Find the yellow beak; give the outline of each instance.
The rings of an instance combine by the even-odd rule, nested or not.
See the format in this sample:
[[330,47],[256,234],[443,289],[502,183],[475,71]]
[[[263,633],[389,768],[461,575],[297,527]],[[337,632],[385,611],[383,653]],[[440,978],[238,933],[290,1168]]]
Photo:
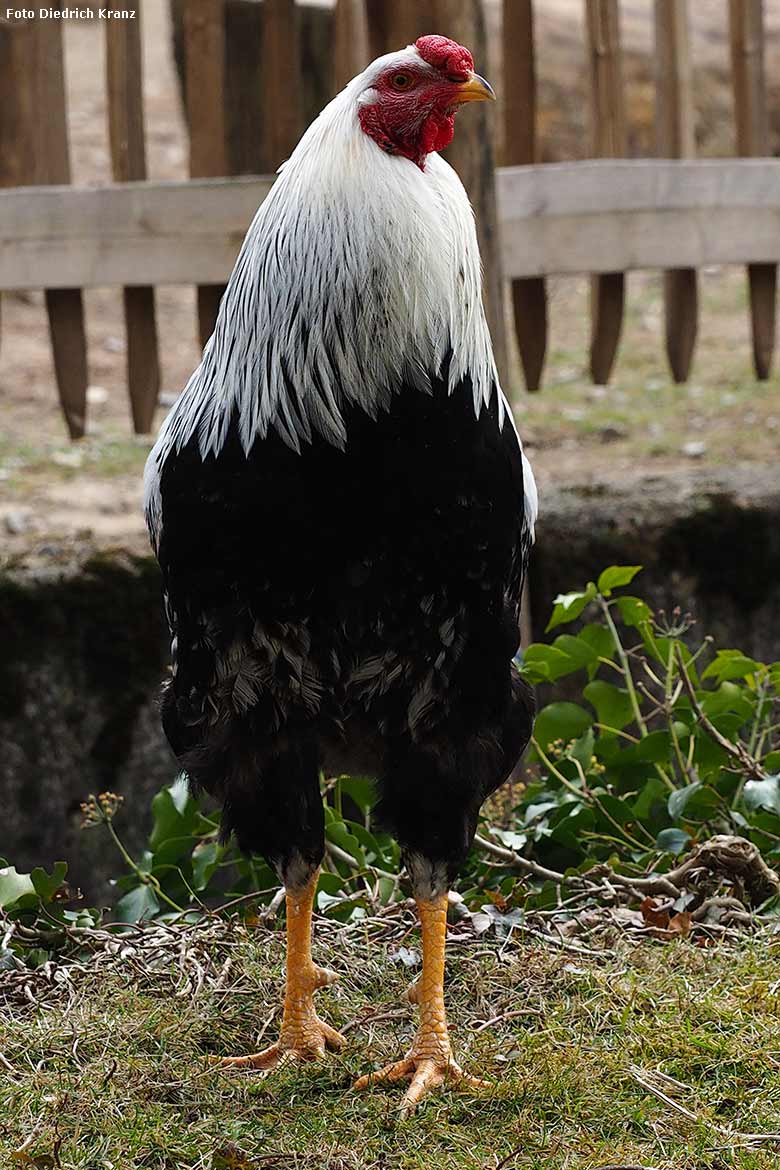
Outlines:
[[468,79],[457,87],[455,95],[455,104],[461,104],[474,101],[496,101],[495,93],[489,83],[483,78],[475,73],[471,73]]

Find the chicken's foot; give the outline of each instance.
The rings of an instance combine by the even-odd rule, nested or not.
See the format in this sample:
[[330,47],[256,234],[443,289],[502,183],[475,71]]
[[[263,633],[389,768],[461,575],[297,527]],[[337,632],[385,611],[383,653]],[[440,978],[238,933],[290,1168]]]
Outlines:
[[325,1054],[326,1049],[338,1050],[346,1043],[342,1035],[319,1018],[314,1007],[313,992],[337,980],[336,973],[314,965],[311,955],[311,931],[312,909],[317,880],[316,872],[310,882],[299,891],[288,892],[286,896],[287,928],[287,966],[286,989],[281,1029],[278,1041],[259,1053],[220,1059],[220,1067],[252,1069],[267,1072],[288,1061],[317,1059]]
[[446,931],[447,897],[446,893],[430,900],[416,899],[422,930],[423,965],[421,975],[408,992],[408,998],[419,1006],[419,1026],[414,1042],[406,1057],[358,1079],[353,1087],[360,1090],[380,1082],[395,1082],[409,1077],[411,1081],[401,1103],[401,1116],[409,1115],[425,1095],[446,1080],[475,1089],[486,1087],[488,1083],[464,1072],[453,1059],[447,1026],[443,992]]

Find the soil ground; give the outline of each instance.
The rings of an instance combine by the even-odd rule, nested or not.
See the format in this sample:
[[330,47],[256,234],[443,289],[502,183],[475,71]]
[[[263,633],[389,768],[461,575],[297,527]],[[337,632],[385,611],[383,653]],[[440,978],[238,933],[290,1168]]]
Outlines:
[[[610,387],[591,386],[587,375],[588,285],[586,278],[549,281],[551,334],[544,390],[532,398],[517,383],[511,387],[518,421],[543,491],[547,485],[620,478],[628,482],[664,473],[693,482],[700,472],[726,464],[771,462],[776,458],[780,433],[780,402],[775,379],[762,385],[752,379],[745,274],[738,269],[703,271],[699,339],[691,382],[684,387],[671,384],[663,352],[663,305],[660,275],[643,273],[630,276],[622,347]],[[90,372],[89,433],[78,445],[68,442],[58,406],[42,293],[4,295],[0,352],[0,544],[11,555],[43,540],[89,532],[98,540],[144,549],[140,478],[150,439],[132,436],[125,387],[125,343],[119,289],[86,292]],[[585,112],[581,6],[571,0],[543,0],[538,7],[541,142],[544,158],[578,157],[583,153]],[[104,33],[100,22],[72,21],[64,25],[74,183],[101,183],[110,178],[104,93]],[[166,0],[150,0],[144,7],[144,52],[148,167],[151,178],[184,178],[187,164],[186,137],[172,57]],[[698,134],[703,154],[733,151],[724,12],[721,5],[693,5],[693,44],[697,68]],[[198,361],[193,290],[167,287],[157,293],[163,393],[158,422]],[[626,49],[626,74],[633,149],[646,153],[652,121],[651,3],[632,0],[621,5]],[[780,0],[765,3],[769,28],[769,78],[780,80]]]

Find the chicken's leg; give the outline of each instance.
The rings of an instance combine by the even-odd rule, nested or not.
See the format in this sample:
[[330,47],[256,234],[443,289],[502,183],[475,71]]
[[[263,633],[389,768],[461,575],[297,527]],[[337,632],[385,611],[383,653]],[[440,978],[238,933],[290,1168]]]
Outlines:
[[287,931],[287,962],[286,989],[282,1022],[279,1040],[261,1052],[244,1056],[224,1058],[220,1063],[223,1067],[244,1068],[269,1071],[285,1060],[311,1060],[324,1055],[326,1049],[340,1049],[345,1042],[343,1036],[317,1017],[313,1000],[313,991],[335,981],[337,976],[334,972],[315,966],[311,953],[311,932],[312,908],[317,882],[316,872],[307,885],[298,891],[288,892],[286,896]]
[[355,1082],[354,1088],[359,1090],[381,1081],[391,1082],[410,1077],[411,1083],[404,1096],[401,1107],[402,1115],[410,1114],[424,1095],[447,1079],[474,1088],[484,1087],[487,1083],[464,1072],[453,1059],[447,1026],[443,992],[445,957],[447,894],[443,893],[430,900],[416,899],[421,924],[423,959],[421,975],[410,990],[409,998],[419,1006],[419,1025],[413,1045],[404,1059],[393,1063],[374,1073],[369,1073]]

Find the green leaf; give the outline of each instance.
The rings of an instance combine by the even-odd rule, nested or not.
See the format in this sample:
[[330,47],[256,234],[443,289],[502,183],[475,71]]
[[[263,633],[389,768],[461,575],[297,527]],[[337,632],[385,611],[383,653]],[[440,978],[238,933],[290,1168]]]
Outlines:
[[662,829],[657,836],[656,840],[656,844],[659,849],[676,856],[685,851],[690,843],[692,838],[685,830],[675,827]]
[[376,789],[373,781],[369,778],[358,776],[342,776],[339,780],[343,794],[349,796],[363,813],[369,811],[376,799]]
[[152,888],[144,883],[132,889],[119,900],[114,909],[114,916],[118,921],[133,923],[154,918],[160,911],[160,904]]
[[169,866],[174,866],[181,862],[186,863],[195,848],[199,843],[199,838],[190,835],[172,836],[163,840],[155,851],[149,872],[154,872]]
[[597,790],[599,803],[602,809],[616,822],[621,825],[628,825],[636,820],[635,812],[627,801],[604,791]]
[[355,838],[362,849],[367,863],[376,864],[383,868],[392,869],[397,868],[398,856],[397,846],[391,837],[384,833],[375,833],[368,830],[362,825],[345,819],[344,823],[349,832]]
[[491,827],[491,835],[508,848],[519,852],[527,843],[527,834],[518,832],[511,830]]
[[[42,967],[51,957],[51,952],[43,948],[35,947],[28,950],[24,953],[24,958],[27,966],[34,969]],[[39,1165],[36,1159],[36,1165]]]
[[581,847],[583,835],[592,831],[595,826],[595,816],[591,808],[573,802],[558,810],[550,817],[550,839],[574,851]]
[[349,830],[344,822],[340,820],[333,820],[326,827],[326,838],[331,842],[355,858],[359,866],[364,867],[366,863],[365,855],[358,840]]
[[703,787],[700,782],[695,782],[670,794],[667,807],[670,817],[674,820],[678,820],[684,812],[687,804],[693,795]]
[[743,792],[745,806],[751,811],[761,808],[780,813],[780,776],[773,775],[761,780],[749,780],[745,785]]
[[23,896],[36,893],[34,885],[30,875],[20,873],[12,866],[5,866],[0,869],[0,908],[8,909]]
[[642,599],[632,596],[622,596],[614,600],[620,613],[623,624],[633,628],[639,628],[649,622],[652,610]]
[[643,737],[635,748],[636,760],[654,763],[661,763],[669,759],[672,751],[671,738],[669,732],[664,730],[656,730]]
[[708,820],[721,806],[721,800],[718,794],[714,789],[698,781],[671,794],[668,803],[668,812],[673,820],[685,819],[696,821]]
[[641,570],[642,566],[611,566],[603,571],[598,578],[598,591],[608,597],[612,590],[629,584]]
[[559,595],[555,598],[553,612],[546,628],[547,633],[558,625],[573,621],[581,614],[587,605],[596,595],[596,587],[591,581],[584,591],[573,592]]
[[598,659],[614,660],[616,649],[613,637],[610,632],[605,626],[594,623],[586,626],[578,632],[577,639],[591,647],[596,656],[596,661],[587,667],[590,680],[594,677],[598,666]]
[[35,891],[45,904],[50,902],[55,894],[63,885],[68,867],[66,861],[55,862],[54,868],[51,875],[47,874],[45,870],[39,867],[34,868],[30,875]]
[[577,636],[566,634],[557,636],[553,644],[554,648],[566,654],[576,669],[583,669],[598,663],[598,655],[595,649],[586,641]]
[[198,843],[193,850],[191,859],[194,889],[199,892],[204,890],[207,886],[218,866],[225,849],[216,840],[206,840]]
[[578,664],[572,660],[570,656],[555,646],[535,642],[524,651],[522,663],[522,673],[532,681],[554,681],[558,678],[578,670]]
[[319,903],[319,894],[323,893],[329,896],[326,900],[345,894],[343,877],[339,874],[325,872],[321,872],[318,878],[318,905]]
[[702,674],[702,679],[714,677],[719,683],[736,678],[745,678],[759,671],[760,664],[753,659],[746,656],[739,651],[727,650],[722,650],[717,653],[715,660],[709,664]]
[[717,721],[724,713],[736,713],[740,718],[742,722],[747,722],[753,715],[755,711],[756,699],[755,693],[750,691],[745,686],[739,686],[731,681],[723,681],[716,690],[703,693],[699,700],[704,712],[712,721]]
[[633,811],[636,819],[644,823],[650,819],[654,811],[666,809],[668,790],[667,786],[656,776],[651,776],[644,784],[633,803]]
[[574,703],[566,702],[554,702],[541,710],[535,722],[534,737],[545,752],[549,749],[550,744],[557,740],[567,743],[572,739],[576,739],[591,725],[592,721],[587,711]]
[[149,840],[149,847],[154,854],[167,841],[172,838],[181,838],[191,835],[199,815],[196,803],[190,794],[184,781],[177,779],[173,784],[160,790],[152,800],[152,810],[154,818],[154,824]]
[[621,730],[633,720],[633,711],[628,691],[599,679],[597,679],[587,684],[583,691],[583,696],[595,707],[598,722],[610,730],[601,729],[601,735],[609,735]]
[[573,744],[569,753],[572,758],[577,760],[586,771],[590,766],[592,758],[594,754],[595,738],[593,730],[590,726]]

